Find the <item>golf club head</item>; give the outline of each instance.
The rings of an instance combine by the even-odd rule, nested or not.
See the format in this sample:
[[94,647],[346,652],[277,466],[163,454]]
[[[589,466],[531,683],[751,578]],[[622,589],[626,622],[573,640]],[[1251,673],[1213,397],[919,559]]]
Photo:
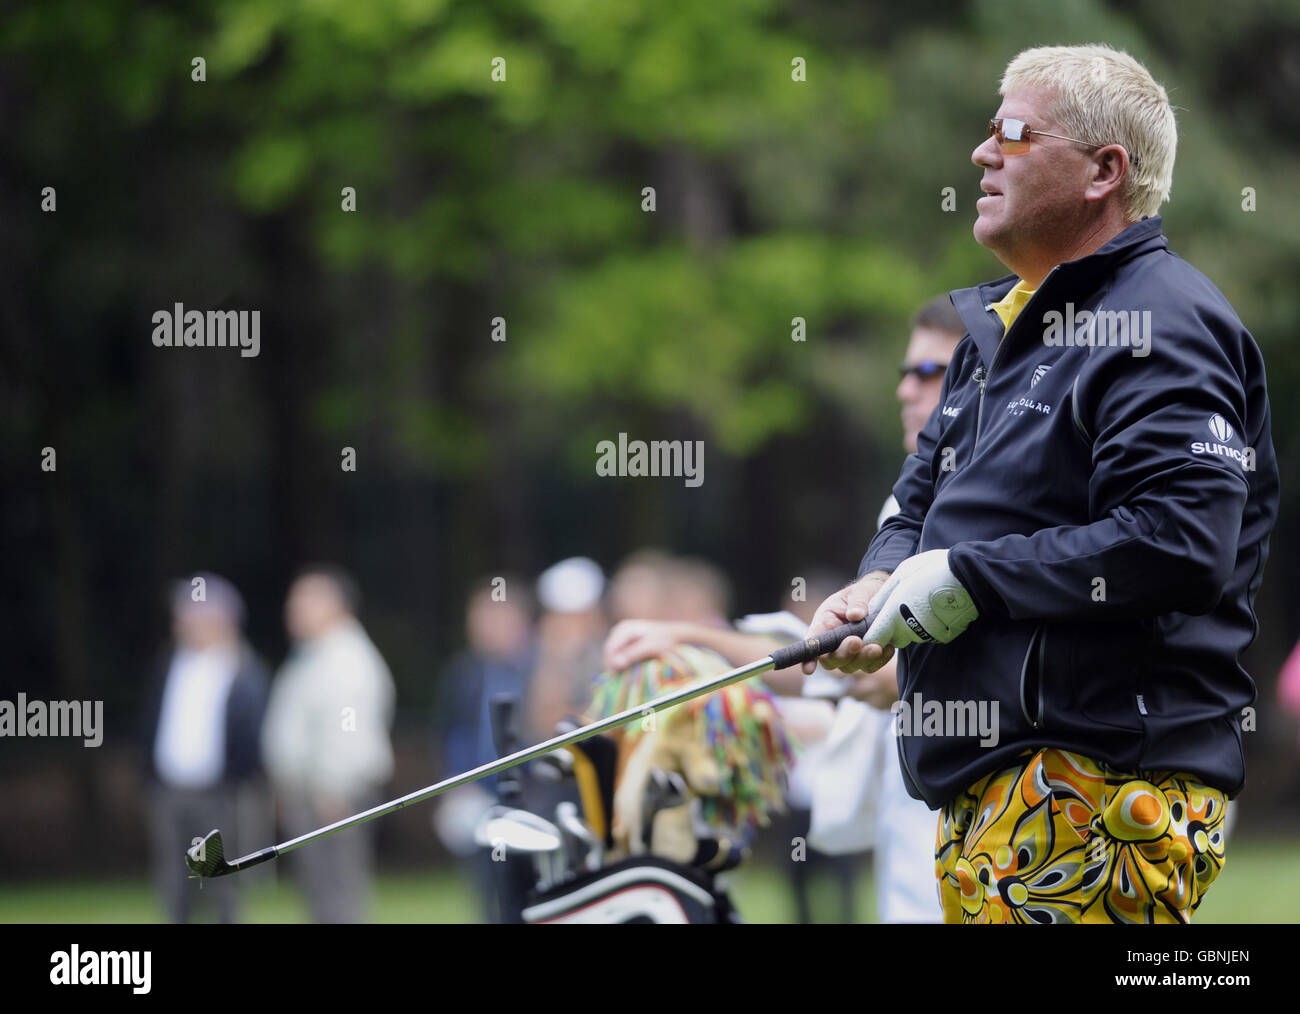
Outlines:
[[575,869],[589,870],[598,869],[603,858],[603,846],[579,815],[577,805],[570,801],[563,801],[558,804],[556,811],[556,825],[564,836],[571,867]]
[[678,772],[667,772],[657,768],[652,770],[652,776],[662,793],[660,801],[661,808],[667,808],[680,805],[690,798],[688,787],[683,775]]
[[650,773],[650,779],[647,784],[643,801],[643,810],[642,825],[646,843],[650,842],[653,834],[654,818],[660,811],[677,807],[688,801],[689,795],[685,781],[679,773],[653,768]]
[[558,783],[574,775],[574,763],[572,753],[565,749],[557,749],[534,760],[529,768],[531,774],[540,781]]
[[547,853],[559,850],[562,846],[561,834],[554,824],[537,815],[525,810],[498,805],[491,808],[480,821],[475,830],[475,840],[481,847],[492,848],[498,844],[504,845],[506,849],[524,853]]
[[498,805],[489,810],[480,821],[475,830],[475,840],[480,846],[494,850],[503,846],[507,855],[512,851],[529,857],[533,868],[537,889],[544,891],[568,877],[570,871],[563,835],[555,825],[544,818],[525,810]]
[[194,875],[206,878],[222,876],[232,872],[233,868],[226,862],[222,834],[219,829],[214,829],[187,850],[185,860],[187,866]]

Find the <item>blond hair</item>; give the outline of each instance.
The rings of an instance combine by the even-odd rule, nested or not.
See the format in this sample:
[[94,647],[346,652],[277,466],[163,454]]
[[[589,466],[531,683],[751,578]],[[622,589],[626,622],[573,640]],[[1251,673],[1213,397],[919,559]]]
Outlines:
[[1169,198],[1177,143],[1177,129],[1173,110],[1164,89],[1140,63],[1126,53],[1102,44],[1065,47],[1039,47],[1023,51],[1009,63],[1000,86],[1000,95],[1028,88],[1051,91],[1053,97],[1050,112],[1062,133],[1099,145],[1120,144],[1129,152],[1130,165],[1119,194],[1128,222],[1157,214],[1161,203]]

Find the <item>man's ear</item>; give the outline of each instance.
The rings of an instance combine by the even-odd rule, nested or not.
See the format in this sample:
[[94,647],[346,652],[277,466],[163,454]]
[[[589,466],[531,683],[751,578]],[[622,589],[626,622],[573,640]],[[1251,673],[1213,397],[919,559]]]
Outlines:
[[1130,170],[1130,159],[1128,153],[1121,145],[1114,144],[1098,149],[1091,158],[1091,176],[1084,197],[1090,201],[1102,201],[1117,191]]

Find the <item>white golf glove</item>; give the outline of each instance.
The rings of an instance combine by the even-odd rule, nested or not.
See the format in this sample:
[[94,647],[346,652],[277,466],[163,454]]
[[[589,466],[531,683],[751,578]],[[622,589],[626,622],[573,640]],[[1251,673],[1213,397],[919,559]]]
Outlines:
[[899,565],[869,604],[869,613],[876,617],[864,638],[864,643],[876,643],[897,648],[919,642],[947,644],[963,632],[970,623],[978,617],[978,612],[968,593],[952,573],[948,563],[948,549],[928,551],[909,558]]

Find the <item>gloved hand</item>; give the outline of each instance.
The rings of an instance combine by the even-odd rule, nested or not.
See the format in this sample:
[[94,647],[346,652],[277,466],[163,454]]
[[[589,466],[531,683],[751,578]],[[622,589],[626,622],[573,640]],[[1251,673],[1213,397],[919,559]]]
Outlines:
[[876,617],[862,642],[898,648],[918,642],[947,644],[956,638],[979,614],[970,596],[953,574],[948,563],[948,549],[926,551],[903,561],[871,600],[868,612]]

